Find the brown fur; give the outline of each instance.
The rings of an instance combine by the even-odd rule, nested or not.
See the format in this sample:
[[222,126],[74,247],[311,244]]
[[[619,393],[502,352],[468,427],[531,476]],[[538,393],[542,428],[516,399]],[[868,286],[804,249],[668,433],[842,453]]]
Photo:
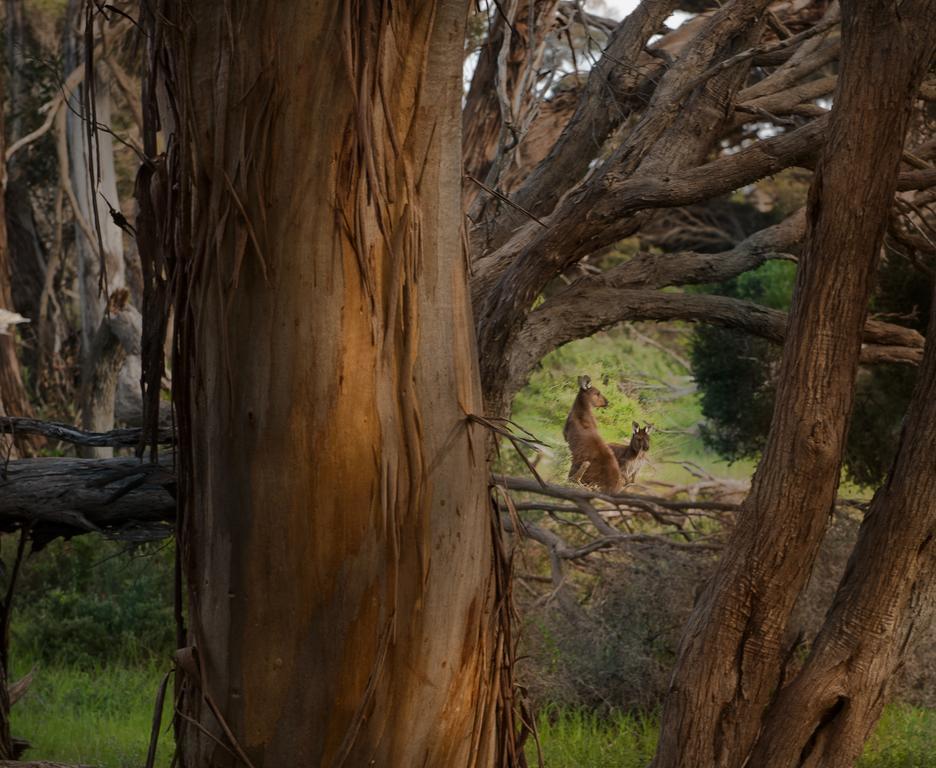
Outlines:
[[621,470],[623,483],[628,485],[636,482],[637,473],[646,461],[646,454],[649,450],[650,446],[649,434],[652,429],[653,424],[646,424],[642,429],[637,422],[633,422],[634,429],[629,446],[618,443],[610,443],[609,446],[614,454]]
[[572,465],[568,479],[578,481],[586,485],[594,486],[607,493],[617,493],[622,485],[620,468],[613,452],[600,436],[592,409],[606,407],[609,402],[596,388],[592,387],[588,376],[581,376],[579,380],[579,391],[566,420],[563,433],[572,454]]

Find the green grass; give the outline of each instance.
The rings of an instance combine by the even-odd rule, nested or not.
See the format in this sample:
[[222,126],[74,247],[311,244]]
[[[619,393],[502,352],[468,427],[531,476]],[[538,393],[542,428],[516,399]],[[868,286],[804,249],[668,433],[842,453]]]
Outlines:
[[[155,693],[166,667],[153,663],[142,666],[113,665],[87,670],[63,667],[40,668],[28,695],[13,708],[13,734],[28,738],[34,745],[27,758],[79,762],[104,768],[140,768],[146,756]],[[648,764],[657,743],[657,722],[653,717],[620,713],[604,718],[579,710],[551,707],[539,713],[538,730],[547,768],[642,768]],[[931,768],[936,765],[936,712],[897,704],[888,706],[859,764],[859,768]],[[157,763],[160,768],[169,767],[172,751],[171,734],[166,733],[170,706],[166,705]],[[526,746],[531,765],[535,765],[536,748],[532,739]]]
[[[640,479],[678,484],[693,482],[694,477],[680,462],[693,462],[718,477],[746,479],[752,474],[756,462],[748,460],[729,463],[708,450],[696,432],[702,417],[699,396],[693,391],[690,371],[679,362],[679,356],[685,357],[686,336],[669,344],[676,351],[676,357],[628,335],[625,329],[618,328],[567,344],[547,356],[515,399],[512,411],[512,419],[548,444],[538,467],[547,479],[563,483],[568,472],[569,456],[562,432],[566,417],[577,392],[577,377],[586,373],[609,400],[609,407],[595,411],[603,438],[612,442],[629,442],[633,421],[654,423],[649,466],[642,471]],[[515,474],[527,474],[521,463],[506,448],[502,453],[501,470]]]
[[859,768],[931,768],[936,765],[936,710],[916,708],[902,705],[890,705],[885,710],[875,732],[866,746],[865,753],[859,764]]
[[[26,758],[34,760],[55,760],[99,766],[103,768],[141,768],[146,758],[157,689],[168,664],[158,665],[154,662],[144,666],[110,665],[96,668],[38,667],[33,683],[25,697],[13,707],[11,728],[14,735],[28,739],[35,747],[26,753]],[[156,765],[162,768],[169,767],[172,754],[172,734],[165,732],[171,711],[172,689],[170,680]]]
[[[623,713],[617,713],[609,718],[600,718],[593,714],[577,710],[552,708],[540,713],[537,726],[545,764],[549,768],[643,768],[650,762],[656,747],[658,724],[653,718]],[[531,739],[527,746],[527,756],[531,766],[536,766],[536,746]]]
[[[543,711],[538,718],[539,738],[547,768],[644,768],[649,762],[656,747],[658,723],[653,717],[619,713],[607,719],[582,711],[556,708]],[[856,768],[933,768],[936,764],[936,710],[920,709],[894,703],[887,707]],[[531,765],[536,765],[536,747],[531,739],[527,745],[527,755]]]

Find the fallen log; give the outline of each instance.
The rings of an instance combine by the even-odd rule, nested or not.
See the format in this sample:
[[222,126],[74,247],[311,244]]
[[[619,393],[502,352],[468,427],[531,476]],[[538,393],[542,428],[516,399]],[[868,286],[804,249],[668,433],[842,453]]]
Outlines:
[[135,458],[92,459],[46,458],[16,460],[0,466],[0,532],[11,532],[28,526],[35,551],[55,538],[94,532],[122,540],[143,541],[164,538],[172,534],[175,515],[175,480],[173,458],[165,455],[158,464],[145,463]]

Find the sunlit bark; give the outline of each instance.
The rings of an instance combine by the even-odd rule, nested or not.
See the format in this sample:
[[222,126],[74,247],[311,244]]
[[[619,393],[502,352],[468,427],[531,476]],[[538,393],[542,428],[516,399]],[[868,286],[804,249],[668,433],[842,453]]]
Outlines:
[[466,417],[482,408],[460,228],[460,89],[465,10],[463,2],[227,3],[168,3],[169,56],[175,67],[182,169],[180,260],[186,296],[178,305],[178,354],[174,370],[182,453],[183,547],[189,593],[189,639],[200,661],[185,676],[183,709],[195,723],[182,723],[181,746],[188,767],[229,765],[229,750],[241,750],[257,766],[489,766],[503,752],[495,737],[502,644],[493,612],[494,570],[484,433],[472,432]]

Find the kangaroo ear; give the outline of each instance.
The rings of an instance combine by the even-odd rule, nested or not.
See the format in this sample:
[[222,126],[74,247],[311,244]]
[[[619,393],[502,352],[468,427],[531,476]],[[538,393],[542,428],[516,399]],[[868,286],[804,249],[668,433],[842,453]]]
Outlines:
[[634,433],[636,433],[639,431],[640,427],[639,428],[639,423],[633,420],[632,424]]
[[590,377],[586,375],[578,377],[578,382],[580,389],[585,390],[589,389],[591,383],[590,381]]
[[653,425],[649,423],[646,423],[644,429],[645,433],[649,434],[652,430],[653,429]]

